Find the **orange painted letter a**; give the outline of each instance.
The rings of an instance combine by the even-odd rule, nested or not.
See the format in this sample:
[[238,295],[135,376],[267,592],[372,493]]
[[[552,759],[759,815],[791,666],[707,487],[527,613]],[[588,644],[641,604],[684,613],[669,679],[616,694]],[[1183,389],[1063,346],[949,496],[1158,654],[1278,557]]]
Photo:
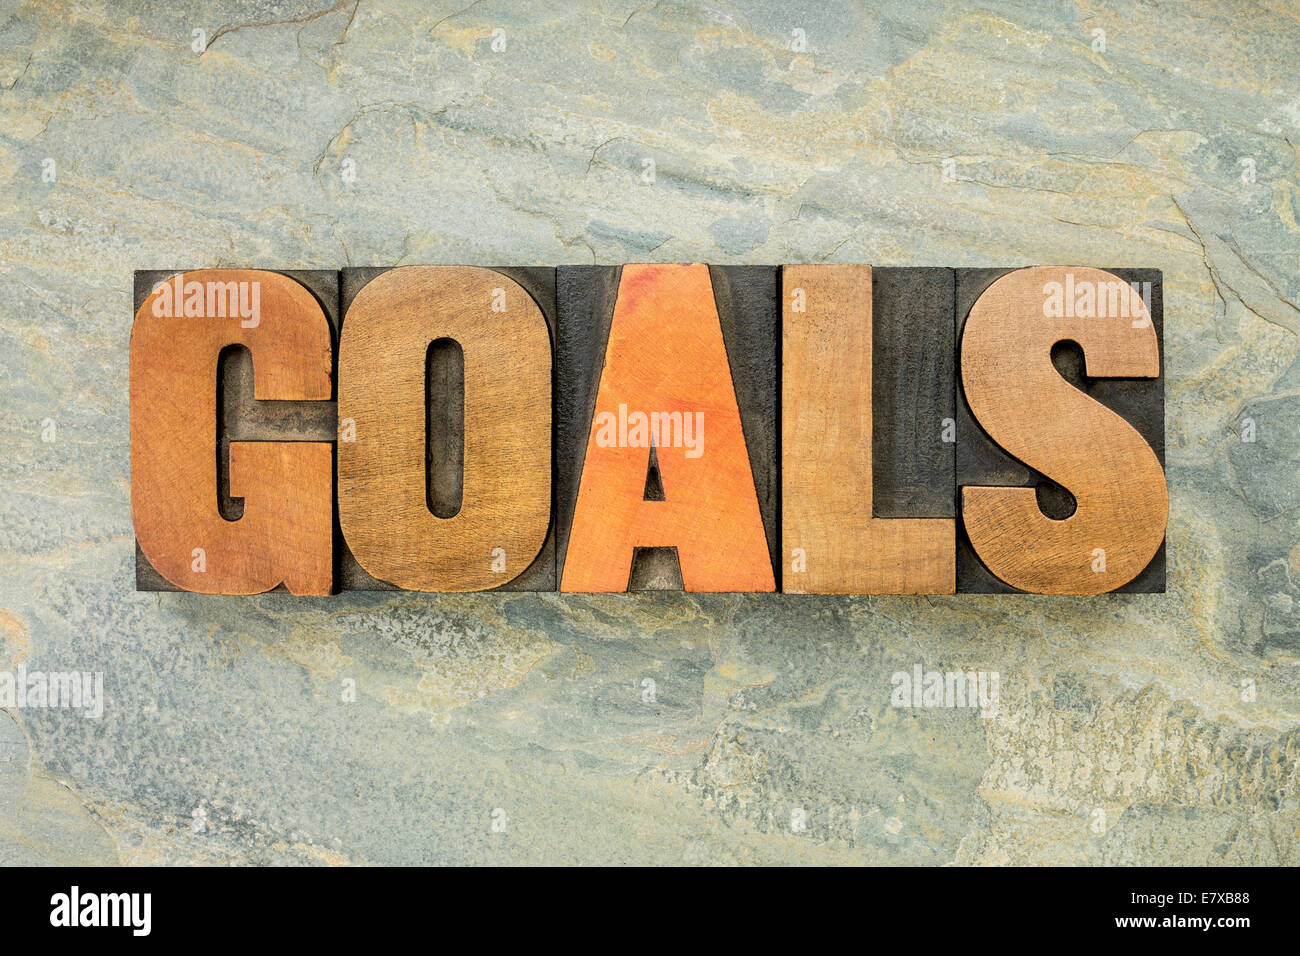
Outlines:
[[[635,547],[676,547],[686,592],[774,592],[774,575],[708,267],[704,265],[628,265],[623,268],[610,328],[560,588],[564,592],[622,592],[628,588]],[[645,500],[652,447],[662,483],[662,500]]]

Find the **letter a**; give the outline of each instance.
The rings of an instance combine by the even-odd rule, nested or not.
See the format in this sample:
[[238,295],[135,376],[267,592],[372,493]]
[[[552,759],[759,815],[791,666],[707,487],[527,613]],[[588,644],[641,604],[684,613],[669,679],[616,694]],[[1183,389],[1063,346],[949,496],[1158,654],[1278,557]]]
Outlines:
[[686,592],[774,592],[775,579],[709,272],[706,265],[625,265],[615,303],[595,407],[597,415],[626,406],[630,413],[701,413],[710,438],[702,456],[688,457],[686,448],[665,446],[656,449],[664,500],[644,500],[649,454],[645,447],[608,447],[590,433],[561,583],[563,592],[622,592],[628,587],[635,547],[676,547]]

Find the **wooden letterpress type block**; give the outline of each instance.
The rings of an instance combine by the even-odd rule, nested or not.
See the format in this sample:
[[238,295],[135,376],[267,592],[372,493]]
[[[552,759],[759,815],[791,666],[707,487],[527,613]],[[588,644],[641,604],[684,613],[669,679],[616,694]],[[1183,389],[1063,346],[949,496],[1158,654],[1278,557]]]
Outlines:
[[[782,537],[785,560],[784,591],[794,593],[952,593],[955,588],[955,522],[943,516],[949,454],[928,442],[942,439],[943,423],[928,420],[947,409],[944,361],[928,355],[917,368],[888,370],[880,391],[892,413],[905,404],[904,388],[927,391],[899,425],[884,428],[887,443],[909,435],[921,445],[904,453],[904,463],[885,469],[892,509],[938,510],[940,517],[880,517],[875,509],[876,357],[899,346],[904,334],[882,315],[883,350],[875,347],[873,268],[866,265],[783,266],[782,275]],[[885,281],[881,305],[894,305],[909,280],[918,288],[919,307],[908,314],[922,324],[921,341],[939,345],[950,322],[943,271],[915,275],[893,274]],[[926,457],[938,461],[937,477],[925,478]]]
[[620,591],[680,583],[686,591],[774,591],[773,555],[777,546],[776,407],[776,275],[774,267],[710,267],[702,265],[630,265],[622,267],[560,267],[558,271],[559,333],[557,353],[557,507],[561,591]]
[[333,586],[333,540],[332,387],[334,318],[337,314],[337,272],[272,272],[255,270],[137,271],[135,278],[136,317],[131,342],[132,509],[137,538],[137,587],[142,590],[184,590],[220,594],[247,594],[284,588],[296,594],[328,594]]
[[487,590],[553,590],[556,582],[552,523],[552,332],[554,308],[554,269],[494,269],[458,266],[410,266],[391,269],[348,269],[343,276],[345,306],[339,376],[339,518],[346,546],[341,574],[347,588],[461,592]]
[[1158,270],[1038,267],[1018,270],[957,270],[958,345],[961,374],[957,419],[957,475],[963,517],[959,539],[958,574],[960,591],[1007,593],[1023,590],[1046,593],[1157,592],[1164,591],[1164,534],[1169,499],[1164,478],[1162,284]]

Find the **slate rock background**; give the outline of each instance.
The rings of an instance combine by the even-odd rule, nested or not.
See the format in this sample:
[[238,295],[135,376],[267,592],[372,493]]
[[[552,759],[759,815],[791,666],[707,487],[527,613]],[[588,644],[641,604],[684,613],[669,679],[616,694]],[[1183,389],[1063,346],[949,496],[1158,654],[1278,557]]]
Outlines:
[[[1300,28],[1295,0],[948,4],[716,2],[164,2],[121,3],[0,2],[0,669],[103,670],[108,704],[100,721],[62,710],[9,709],[0,718],[0,862],[469,862],[1300,863],[1300,363]],[[133,591],[127,399],[133,269],[249,265],[299,269],[399,263],[616,263],[636,260],[982,266],[1050,262],[1140,265],[1164,270],[1168,388],[1169,593],[1097,599],[484,596],[219,599]],[[999,671],[1000,712],[893,709],[889,675],[917,664]]]

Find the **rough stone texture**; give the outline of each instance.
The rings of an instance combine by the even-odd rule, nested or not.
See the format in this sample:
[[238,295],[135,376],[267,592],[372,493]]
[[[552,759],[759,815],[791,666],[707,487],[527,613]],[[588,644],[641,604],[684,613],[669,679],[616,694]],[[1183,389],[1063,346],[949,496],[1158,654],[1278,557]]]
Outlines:
[[[1300,155],[1300,33],[1296,2],[983,2],[978,9],[902,0],[872,13],[859,3],[655,2],[216,3],[0,3],[0,668],[103,671],[107,704],[99,721],[69,711],[9,708],[0,718],[0,862],[888,862],[1300,863],[1300,363]],[[302,269],[401,263],[615,263],[634,260],[977,266],[1056,262],[1157,267],[1165,276],[1168,474],[1172,492],[1168,594],[1091,599],[718,597],[350,594],[332,599],[223,599],[133,591],[126,357],[133,270],[181,264]],[[998,713],[891,707],[891,673],[916,665],[999,671]],[[193,29],[207,30],[206,53],[191,49]]]

